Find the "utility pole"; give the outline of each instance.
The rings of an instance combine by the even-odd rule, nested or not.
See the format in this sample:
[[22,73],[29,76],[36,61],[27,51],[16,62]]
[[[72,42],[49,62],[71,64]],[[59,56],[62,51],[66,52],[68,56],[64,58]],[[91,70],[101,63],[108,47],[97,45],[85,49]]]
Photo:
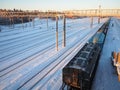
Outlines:
[[56,49],[58,52],[58,16],[56,16]]
[[63,19],[63,47],[67,46],[66,45],[66,18],[64,14]]
[[98,21],[98,25],[100,23],[101,11],[101,5],[99,3],[99,14]]
[[101,5],[99,5],[99,18],[98,23],[100,23],[101,15]]
[[47,13],[47,30],[48,28],[48,11]]
[[12,23],[14,29],[14,17],[12,17]]
[[29,15],[29,24],[31,28],[31,19]]
[[24,30],[23,18],[24,17],[21,17],[22,25],[22,26]]
[[34,17],[32,18],[33,26],[34,27],[35,26],[34,21]]
[[9,23],[10,21],[9,25],[10,23],[9,29],[11,26],[11,18],[9,16]]
[[92,29],[93,25],[93,16],[91,16],[91,24],[90,26]]
[[39,18],[40,28],[41,30],[41,16],[39,16]]
[[0,33],[2,30],[0,25],[0,27]]

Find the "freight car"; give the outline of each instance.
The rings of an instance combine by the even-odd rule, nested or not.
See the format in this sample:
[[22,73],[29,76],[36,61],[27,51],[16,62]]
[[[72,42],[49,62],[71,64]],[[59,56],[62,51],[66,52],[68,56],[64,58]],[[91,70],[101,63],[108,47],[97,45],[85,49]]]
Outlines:
[[95,73],[98,62],[99,55],[101,50],[98,44],[91,43],[87,43],[76,55],[63,69],[63,83],[66,85],[72,87],[70,88],[75,88],[81,90],[90,90],[91,85],[92,81],[93,78]]

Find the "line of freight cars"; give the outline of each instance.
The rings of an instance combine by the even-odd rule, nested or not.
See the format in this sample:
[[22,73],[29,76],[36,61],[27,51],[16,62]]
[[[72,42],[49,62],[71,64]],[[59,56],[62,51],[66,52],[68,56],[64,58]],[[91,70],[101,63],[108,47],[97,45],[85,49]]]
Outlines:
[[104,43],[105,37],[107,33],[107,30],[109,25],[109,21],[105,23],[98,31],[89,41],[90,42],[85,44],[85,45],[75,56],[63,69],[62,73],[63,79],[63,83],[65,86],[66,84],[69,89],[77,90],[75,89],[82,90],[90,90],[94,76],[97,68],[100,54]]

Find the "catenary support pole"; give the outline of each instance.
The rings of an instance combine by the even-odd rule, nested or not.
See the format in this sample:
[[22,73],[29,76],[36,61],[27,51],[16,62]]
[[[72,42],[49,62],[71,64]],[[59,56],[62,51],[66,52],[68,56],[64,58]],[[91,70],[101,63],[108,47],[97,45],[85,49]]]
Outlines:
[[21,16],[22,26],[24,30],[23,18]]
[[93,15],[91,18],[91,24],[90,26],[92,29],[93,25]]
[[34,27],[35,26],[34,21],[34,17],[32,18],[33,26]]
[[48,29],[48,11],[47,13],[47,31]]
[[56,16],[56,49],[58,52],[58,16]]
[[66,16],[64,14],[63,19],[63,47],[67,46],[66,45]]

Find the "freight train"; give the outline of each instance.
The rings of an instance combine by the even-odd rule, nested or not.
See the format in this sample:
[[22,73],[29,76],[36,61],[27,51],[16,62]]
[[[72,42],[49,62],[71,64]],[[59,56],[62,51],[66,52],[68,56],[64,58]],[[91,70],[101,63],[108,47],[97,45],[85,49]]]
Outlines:
[[98,31],[89,41],[89,43],[86,43],[84,47],[77,53],[67,65],[63,68],[62,73],[63,85],[69,87],[69,88],[75,90],[73,89],[77,90],[75,89],[84,90],[90,90],[93,78],[94,78],[95,72],[97,68],[100,55],[105,39],[107,32],[109,24],[110,19],[109,21],[108,19],[108,23],[107,21]]
[[91,85],[92,80],[94,76],[95,70],[97,66],[99,54],[100,54],[100,48],[98,44],[91,43],[87,43],[76,55],[63,69],[63,81],[65,84],[74,88],[77,88],[81,90],[89,90]]

